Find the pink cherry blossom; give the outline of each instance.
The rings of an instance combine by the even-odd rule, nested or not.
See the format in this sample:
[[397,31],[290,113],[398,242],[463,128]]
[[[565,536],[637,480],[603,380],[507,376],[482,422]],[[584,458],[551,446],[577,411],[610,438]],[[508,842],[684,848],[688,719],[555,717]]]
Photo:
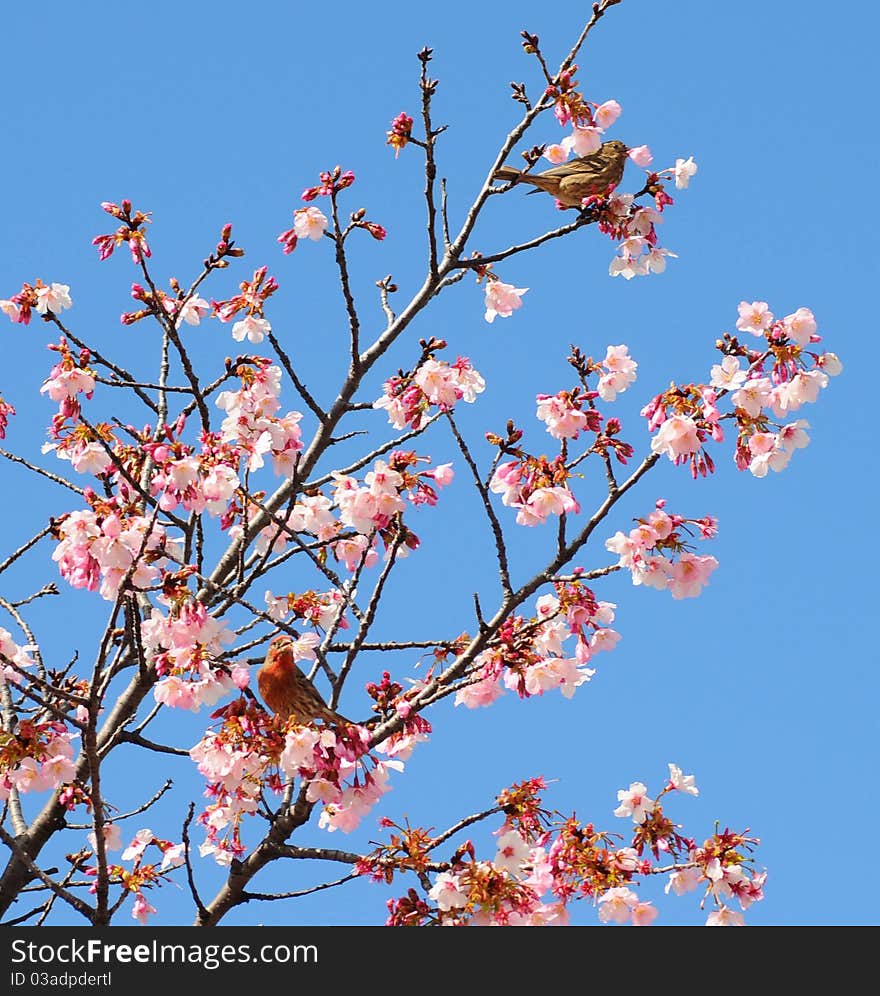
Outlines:
[[528,288],[517,288],[510,284],[503,283],[499,280],[489,280],[486,285],[485,291],[486,321],[492,323],[496,317],[508,318],[513,312],[521,307],[521,298],[527,292]]
[[625,887],[617,887],[608,890],[598,899],[598,917],[604,923],[610,922],[625,923],[630,919],[632,911],[640,904],[636,893]]
[[180,309],[179,314],[180,320],[191,326],[198,326],[203,318],[207,316],[211,310],[211,306],[208,301],[198,296],[193,296],[188,299]]
[[691,867],[676,871],[671,873],[664,891],[668,894],[671,891],[680,896],[696,889],[704,879],[700,869],[695,867]]
[[543,157],[554,165],[558,165],[566,161],[569,156],[569,151],[563,144],[549,144],[544,148]]
[[27,323],[22,321],[23,312],[19,304],[14,301],[7,299],[2,299],[0,302],[0,310],[14,323]]
[[549,515],[559,515],[580,512],[580,507],[573,495],[566,487],[545,487],[535,489],[525,503],[519,505],[519,510],[516,520],[519,525],[535,526],[544,523]]
[[51,400],[59,402],[66,398],[74,398],[79,393],[84,393],[89,397],[93,393],[96,383],[94,377],[90,371],[75,367],[61,370],[57,365],[53,370],[50,378],[46,380],[40,389],[40,393],[48,393]]
[[639,167],[646,168],[653,162],[653,156],[647,144],[630,148],[628,154],[629,158]]
[[312,206],[298,209],[294,213],[294,230],[297,237],[303,239],[307,238],[314,241],[319,241],[322,237],[328,223],[328,219],[318,208]]
[[652,452],[660,454],[666,454],[670,460],[674,461],[698,452],[702,445],[698,433],[697,425],[691,417],[675,414],[665,421],[651,443]]
[[[102,828],[106,851],[119,850],[122,846],[122,840],[121,831],[119,825],[115,823],[105,823]],[[95,832],[88,833],[89,842],[93,850],[97,849]]]
[[138,920],[141,925],[146,925],[148,916],[157,913],[157,910],[147,901],[142,892],[136,892],[132,912],[132,918]]
[[699,790],[696,785],[694,775],[684,775],[681,768],[673,763],[668,764],[670,774],[669,781],[670,786],[674,789],[685,794],[695,796],[699,796]]
[[763,407],[771,402],[772,383],[765,377],[754,377],[745,381],[741,387],[732,395],[732,401],[735,406],[742,409],[753,418],[758,417]]
[[711,366],[710,385],[719,390],[734,391],[742,386],[748,373],[741,369],[739,357],[734,356],[724,356],[720,364]]
[[506,869],[512,874],[518,873],[523,863],[528,860],[531,850],[530,845],[524,840],[520,834],[512,829],[499,836],[497,843],[497,852],[493,861],[494,866]]
[[[581,662],[575,658],[563,658],[549,657],[530,666],[525,676],[525,690],[530,695],[542,695],[545,691],[559,689],[566,698],[572,698],[579,686],[588,681],[596,672],[592,669],[579,666]],[[515,673],[509,672],[505,682],[509,682],[509,687],[516,687],[519,679]]]
[[698,596],[703,588],[708,582],[709,576],[718,566],[718,560],[711,556],[700,556],[686,551],[681,553],[678,560],[671,568],[668,586],[673,598],[678,599]]
[[136,832],[133,840],[123,852],[122,857],[122,861],[132,861],[140,859],[147,847],[153,842],[154,835],[151,829],[143,829]]
[[447,912],[453,909],[463,908],[468,903],[468,894],[462,889],[462,885],[458,876],[449,872],[443,872],[437,875],[433,886],[428,893],[429,897],[434,900],[441,911]]
[[773,315],[770,311],[766,302],[756,301],[749,303],[743,300],[738,307],[739,317],[736,323],[736,328],[741,331],[748,331],[755,335],[762,335],[768,331],[773,321]]
[[606,371],[600,378],[597,387],[598,395],[605,401],[610,402],[615,400],[617,394],[625,391],[636,379],[636,372],[638,365],[629,355],[628,348],[625,344],[614,346],[608,346],[602,364]]
[[375,540],[371,541],[365,535],[356,535],[349,538],[340,539],[333,546],[334,556],[345,565],[349,571],[356,571],[362,562],[365,568],[372,567],[378,560],[378,554],[375,549]]
[[564,138],[561,143],[566,152],[571,153],[578,157],[588,156],[598,151],[602,145],[601,136],[602,129],[590,126],[581,127],[574,126],[572,134]]
[[798,410],[803,404],[814,403],[817,399],[820,391],[828,385],[828,376],[821,368],[808,371],[800,371],[789,381],[774,388],[770,395],[770,404],[775,414],[780,417],[791,411]]
[[676,189],[684,189],[688,187],[690,180],[696,173],[698,168],[692,156],[686,160],[679,158],[676,159],[674,170],[674,178]]
[[804,430],[809,428],[809,424],[806,420],[800,419],[783,427],[778,434],[778,443],[785,450],[790,452],[807,446],[810,441],[810,437]]
[[652,246],[647,252],[644,258],[645,267],[649,273],[661,273],[665,271],[667,263],[667,258],[678,258],[676,254],[665,248]]
[[648,270],[646,257],[640,256],[619,255],[614,257],[609,265],[609,274],[612,276],[622,276],[625,280],[629,280],[636,276],[648,275]]
[[783,319],[783,324],[787,336],[800,346],[807,346],[816,334],[817,326],[815,318],[811,310],[801,307]]
[[600,129],[607,129],[613,125],[622,113],[622,108],[618,101],[612,99],[604,102],[597,107],[594,112],[594,120]]
[[634,824],[642,824],[653,811],[655,802],[647,796],[647,788],[642,782],[633,782],[627,790],[622,789],[617,792],[617,797],[620,804],[614,811],[615,816],[623,818],[631,816]]
[[[491,704],[504,693],[504,688],[500,680],[501,666],[494,661],[489,653],[483,651],[475,660],[475,673],[483,675],[480,679],[463,686],[456,693],[454,702],[455,706],[462,705],[470,709],[487,706]],[[476,666],[481,669],[476,672]]]
[[745,925],[745,921],[743,915],[739,912],[730,909],[725,906],[722,906],[710,913],[706,921],[706,926],[710,927],[729,926],[739,927]]
[[36,299],[35,309],[41,316],[50,311],[56,314],[72,307],[72,302],[69,294],[70,286],[57,283],[53,283],[49,286],[36,286]]
[[163,846],[163,855],[160,867],[162,871],[178,867],[184,864],[185,860],[184,852],[185,848],[183,843],[175,845],[167,846]]
[[588,415],[573,405],[569,394],[562,392],[556,396],[537,395],[537,418],[547,423],[547,432],[556,439],[571,438],[577,438],[579,434],[588,424]]
[[817,361],[817,366],[823,371],[830,376],[836,376],[843,372],[843,365],[838,356],[832,352],[826,352],[819,357]]
[[271,326],[268,320],[249,314],[243,319],[235,323],[232,328],[232,336],[235,341],[241,342],[246,338],[253,344],[259,344],[271,330]]
[[631,915],[631,921],[634,926],[650,926],[656,919],[658,915],[658,911],[652,903],[646,901],[640,902],[632,908]]

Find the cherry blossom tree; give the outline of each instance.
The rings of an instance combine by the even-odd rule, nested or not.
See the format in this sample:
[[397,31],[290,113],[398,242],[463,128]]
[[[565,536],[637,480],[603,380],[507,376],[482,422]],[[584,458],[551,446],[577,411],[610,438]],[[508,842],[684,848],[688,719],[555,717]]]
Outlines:
[[[461,409],[478,404],[487,382],[454,342],[418,329],[435,300],[475,278],[485,299],[475,322],[515,321],[529,290],[503,281],[505,262],[577,233],[610,240],[609,277],[660,275],[673,255],[658,243],[658,227],[699,169],[689,153],[658,168],[648,145],[629,147],[625,181],[589,195],[552,228],[504,248],[475,244],[476,224],[489,203],[519,196],[523,187],[493,177],[525,142],[524,169],[537,171],[599,154],[623,110],[615,99],[594,100],[579,84],[577,63],[588,37],[619,0],[602,0],[557,68],[535,35],[521,34],[532,82],[511,85],[520,118],[502,140],[471,205],[453,204],[439,166],[444,128],[434,121],[430,49],[419,52],[418,108],[394,115],[385,138],[400,167],[424,171],[426,262],[422,286],[403,294],[390,276],[380,277],[370,309],[354,300],[351,245],[359,239],[385,240],[384,226],[358,205],[356,171],[336,165],[320,172],[278,239],[273,264],[246,267],[230,223],[188,281],[162,275],[149,243],[152,214],[128,201],[102,204],[110,229],[92,240],[102,260],[127,253],[136,276],[122,326],[156,344],[151,370],[96,349],[74,308],[75,290],[46,273],[0,300],[10,322],[49,330],[54,363],[41,390],[55,407],[41,465],[2,449],[56,495],[57,514],[0,561],[0,575],[25,557],[45,565],[56,577],[33,594],[2,593],[0,769],[3,859],[0,906],[7,923],[43,923],[72,910],[91,925],[150,920],[171,881],[187,888],[197,925],[214,925],[248,902],[289,899],[365,877],[389,887],[388,924],[565,924],[577,899],[594,906],[597,921],[650,925],[659,912],[638,890],[653,875],[703,908],[708,925],[741,924],[744,910],[762,898],[765,876],[749,829],[690,829],[676,822],[699,793],[695,777],[664,757],[642,782],[609,787],[619,806],[588,821],[553,810],[551,773],[526,772],[474,814],[451,810],[445,830],[383,818],[382,797],[404,778],[411,752],[429,749],[435,705],[449,698],[466,709],[485,709],[502,695],[582,697],[605,652],[615,650],[615,605],[601,597],[602,579],[619,571],[675,600],[697,597],[719,564],[709,551],[718,526],[710,511],[672,508],[648,488],[660,466],[697,478],[712,474],[718,456],[757,478],[782,471],[809,440],[800,408],[815,401],[842,364],[821,346],[814,315],[798,302],[731,302],[732,329],[706,345],[704,380],[646,389],[641,424],[624,425],[613,409],[618,395],[636,390],[638,350],[612,341],[596,355],[548,338],[546,348],[568,352],[569,379],[535,400],[538,425],[488,426],[479,445],[461,429]],[[451,487],[474,492],[498,568],[494,600],[475,595],[470,619],[442,619],[420,639],[376,637],[389,581],[402,567],[417,573],[422,525]],[[272,320],[276,267],[322,250],[335,270],[346,319],[347,370],[332,399],[312,393]],[[52,667],[27,616],[30,602],[82,588],[107,610],[92,649]],[[272,713],[257,693],[256,673],[276,635],[285,633],[290,680],[318,690],[334,714],[345,691],[351,722]],[[168,781],[128,813],[114,807],[117,754],[151,751],[168,771],[197,767],[208,800],[199,806]],[[509,556],[525,530],[541,532],[545,551],[541,569],[519,577]],[[232,338],[222,369],[204,368],[198,343],[206,325]],[[378,817],[381,839],[369,850],[340,850],[337,836]],[[198,713],[203,734],[184,747],[164,736],[186,709]],[[10,384],[0,402],[0,437],[21,435]],[[643,511],[634,523],[615,518],[622,497],[639,489]],[[150,810],[173,799],[178,815],[154,833]],[[213,895],[203,888],[205,862],[223,867],[226,879]],[[481,850],[467,834],[479,822],[493,827],[495,847]],[[297,871],[306,864],[327,870],[319,885],[302,888]],[[410,351],[408,369],[389,368],[389,351],[400,342]],[[226,298],[221,289],[227,268],[241,282]],[[449,461],[428,457],[428,446],[455,450]],[[604,494],[592,505],[585,484],[599,480]]]

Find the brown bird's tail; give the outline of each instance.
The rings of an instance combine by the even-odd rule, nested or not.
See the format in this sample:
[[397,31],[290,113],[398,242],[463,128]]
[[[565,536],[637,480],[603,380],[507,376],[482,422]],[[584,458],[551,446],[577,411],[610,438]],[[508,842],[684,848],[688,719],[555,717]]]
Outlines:
[[494,172],[493,179],[507,181],[512,181],[518,179],[521,175],[521,171],[511,166],[503,166]]

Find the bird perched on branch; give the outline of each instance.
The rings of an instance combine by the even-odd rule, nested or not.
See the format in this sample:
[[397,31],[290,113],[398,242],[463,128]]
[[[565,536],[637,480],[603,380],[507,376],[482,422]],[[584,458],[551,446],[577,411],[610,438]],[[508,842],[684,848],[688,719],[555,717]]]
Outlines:
[[628,147],[618,139],[604,143],[596,152],[536,174],[524,172],[505,165],[494,172],[493,179],[527,183],[556,197],[564,207],[580,208],[585,197],[606,193],[620,182],[627,159]]
[[354,725],[327,705],[313,684],[294,661],[293,649],[294,641],[288,634],[282,634],[273,638],[269,645],[264,663],[258,673],[258,686],[261,697],[274,714],[283,722],[293,716],[298,723],[307,724],[319,719],[334,725]]

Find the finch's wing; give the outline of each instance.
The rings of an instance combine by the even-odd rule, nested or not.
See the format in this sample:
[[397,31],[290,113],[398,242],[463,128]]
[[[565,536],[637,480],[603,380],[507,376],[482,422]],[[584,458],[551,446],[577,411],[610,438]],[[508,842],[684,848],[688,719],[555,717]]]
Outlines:
[[597,172],[602,170],[607,164],[606,154],[601,149],[590,155],[578,158],[541,172],[540,176],[553,178],[557,177],[561,179],[580,172]]

